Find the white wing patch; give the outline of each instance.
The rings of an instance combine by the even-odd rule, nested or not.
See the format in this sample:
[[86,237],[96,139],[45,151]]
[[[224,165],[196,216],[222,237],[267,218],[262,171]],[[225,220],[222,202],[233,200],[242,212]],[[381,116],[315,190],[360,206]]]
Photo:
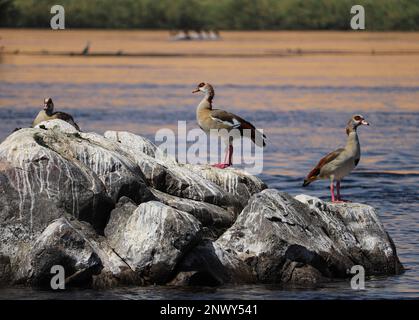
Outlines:
[[211,116],[211,119],[219,123],[221,123],[225,125],[230,126],[232,128],[239,128],[241,124],[237,119],[233,118],[232,117],[232,122],[230,121],[224,121],[218,118],[215,118]]

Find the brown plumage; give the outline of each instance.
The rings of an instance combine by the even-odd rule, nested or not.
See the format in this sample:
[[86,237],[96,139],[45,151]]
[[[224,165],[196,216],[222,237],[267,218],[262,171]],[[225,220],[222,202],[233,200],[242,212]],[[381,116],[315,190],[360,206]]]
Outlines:
[[[361,152],[359,140],[357,133],[357,128],[361,125],[370,125],[361,115],[354,115],[348,122],[346,128],[346,132],[348,136],[345,148],[340,148],[328,154],[320,160],[317,164],[309,173],[303,183],[304,187],[309,185],[312,182],[319,179],[330,179],[330,188],[332,201],[341,200],[340,187],[341,180],[351,172],[358,164],[360,160]],[[334,191],[334,181],[336,181],[337,193],[337,198],[335,198]]]
[[44,101],[44,106],[43,110],[40,111],[35,119],[32,124],[32,127],[34,127],[40,123],[44,121],[56,119],[60,119],[67,122],[73,126],[79,131],[81,131],[79,127],[75,122],[72,116],[64,112],[54,112],[54,106],[53,102],[51,98],[46,98]]
[[[203,92],[205,96],[198,106],[197,109],[197,121],[202,130],[208,133],[212,130],[220,130],[224,129],[229,132],[235,129],[239,130],[240,136],[247,136],[244,131],[249,129],[250,133],[249,137],[257,146],[266,146],[266,136],[254,127],[251,123],[232,113],[222,110],[212,108],[212,102],[215,94],[214,89],[209,83],[201,82],[193,92]],[[232,142],[230,138],[228,142],[228,152],[225,157],[228,158],[228,163],[218,164],[223,168],[232,164]]]
[[319,161],[318,163],[307,176],[303,184],[304,187],[310,184],[312,181],[316,180],[323,166],[337,158],[344,149],[340,148],[328,154]]

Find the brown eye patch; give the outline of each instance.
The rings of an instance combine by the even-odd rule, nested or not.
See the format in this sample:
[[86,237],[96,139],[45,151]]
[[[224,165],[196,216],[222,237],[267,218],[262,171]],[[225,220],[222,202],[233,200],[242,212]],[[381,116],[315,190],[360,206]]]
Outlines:
[[205,86],[205,83],[201,82],[198,86],[198,87],[202,87]]
[[354,117],[354,120],[358,121],[362,119],[362,117],[358,115]]

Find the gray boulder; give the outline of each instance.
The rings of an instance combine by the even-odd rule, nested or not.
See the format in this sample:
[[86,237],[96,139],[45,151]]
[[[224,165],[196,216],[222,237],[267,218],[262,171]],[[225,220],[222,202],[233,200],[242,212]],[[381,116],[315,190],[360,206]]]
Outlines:
[[398,258],[395,245],[391,238],[384,228],[378,217],[377,211],[372,207],[368,205],[357,203],[337,203],[325,202],[315,197],[304,195],[299,195],[294,197],[299,201],[308,205],[310,209],[316,212],[321,220],[329,226],[328,233],[330,238],[342,251],[347,252],[352,256],[356,256],[356,262],[366,268],[367,273],[371,275],[378,275],[399,274],[404,270]]
[[360,265],[364,267],[366,275],[392,275],[401,273],[403,268],[398,259],[393,242],[383,228],[374,209],[369,206],[358,204],[329,204],[310,197],[298,196],[301,201],[310,201],[310,206],[295,199],[286,193],[271,189],[267,189],[253,196],[234,224],[216,242],[207,244],[203,249],[197,250],[198,247],[184,258],[178,269],[179,279],[185,283],[191,282],[191,276],[211,275],[212,282],[224,283],[228,282],[247,283],[259,282],[266,283],[285,283],[313,284],[332,279],[342,279],[350,276],[349,271],[354,265]]
[[[107,228],[105,233],[110,245],[119,256],[142,278],[148,283],[166,283],[171,276],[178,262],[184,255],[188,251],[201,240],[202,234],[200,222],[190,214],[174,209],[159,202],[151,201],[139,205],[137,209],[130,215],[121,214],[121,211],[113,211]],[[118,228],[113,227],[114,224],[118,224]],[[113,233],[108,233],[111,229]]]
[[15,283],[23,283],[39,287],[49,288],[52,276],[51,268],[56,265],[62,266],[65,271],[65,280],[66,286],[99,287],[106,287],[105,282],[113,281],[113,285],[122,281],[127,282],[127,276],[132,284],[141,284],[142,282],[130,268],[108,245],[105,238],[97,235],[90,225],[79,221],[70,216],[58,218],[52,223],[38,236],[29,250],[21,251],[17,258],[19,267],[14,279]]

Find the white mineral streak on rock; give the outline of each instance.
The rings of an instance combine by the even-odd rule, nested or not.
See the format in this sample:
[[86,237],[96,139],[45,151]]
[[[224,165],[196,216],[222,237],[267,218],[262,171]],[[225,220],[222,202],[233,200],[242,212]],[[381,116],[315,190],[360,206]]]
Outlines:
[[104,136],[118,142],[122,149],[134,158],[148,180],[154,188],[172,195],[199,201],[203,201],[213,203],[218,205],[225,204],[226,191],[234,196],[240,197],[238,207],[243,206],[251,195],[264,189],[266,186],[261,180],[246,173],[240,170],[229,169],[224,171],[208,166],[196,166],[179,164],[175,159],[168,157],[157,147],[145,138],[130,133],[124,132],[107,131]]
[[232,168],[220,169],[207,165],[191,165],[187,164],[183,167],[199,175],[203,178],[212,182],[219,186],[224,190],[234,195],[243,197],[248,199],[252,195],[261,191],[266,188],[266,184],[259,178],[239,169]]
[[[126,132],[121,132],[107,131],[104,136],[110,139],[119,142],[120,147],[135,160],[152,186],[157,189],[173,195],[200,201],[206,201],[213,199],[214,203],[218,204],[222,203],[226,193],[217,185],[177,163],[173,158],[165,156],[154,144],[142,137]],[[164,174],[166,178],[161,181],[155,181],[160,174]],[[159,185],[159,183],[165,183],[170,185]]]
[[[22,129],[12,135],[0,145],[0,158],[10,162],[15,168],[15,180],[12,176],[9,180],[18,193],[20,199],[19,210],[20,219],[25,212],[29,212],[31,223],[33,220],[33,210],[35,203],[35,194],[44,191],[50,198],[59,194],[60,190],[50,189],[49,176],[50,171],[57,167],[66,172],[65,179],[70,181],[72,187],[73,213],[78,212],[78,193],[74,188],[74,177],[69,167],[69,163],[63,159],[53,151],[40,145],[35,141],[34,134],[46,132],[44,130]],[[29,199],[29,208],[24,206]],[[62,181],[58,181],[55,185],[59,185]]]

